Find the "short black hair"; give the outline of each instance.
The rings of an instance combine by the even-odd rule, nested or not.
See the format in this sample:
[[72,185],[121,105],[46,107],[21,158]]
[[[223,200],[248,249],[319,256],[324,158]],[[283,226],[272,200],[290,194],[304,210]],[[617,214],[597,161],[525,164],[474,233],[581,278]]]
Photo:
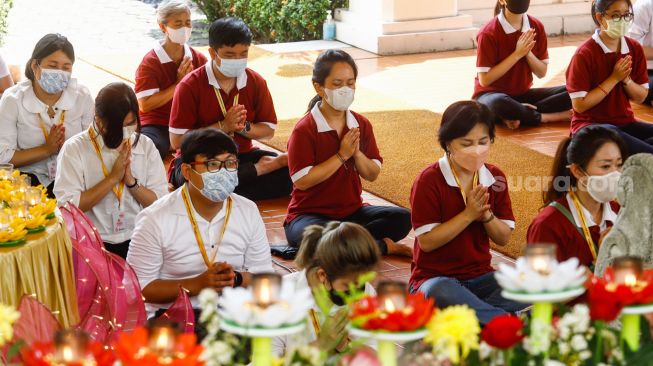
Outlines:
[[207,128],[187,132],[183,137],[181,145],[181,154],[182,162],[187,164],[195,161],[197,156],[200,155],[208,159],[224,153],[237,154],[237,145],[231,137],[222,131],[214,128]]
[[32,61],[36,61],[38,65],[46,57],[60,50],[65,53],[67,57],[71,59],[73,64],[75,61],[75,56],[74,49],[72,45],[64,35],[50,33],[43,36],[36,44],[29,60],[27,61],[25,69],[25,76],[31,81],[35,81],[35,76],[31,67]]
[[448,153],[448,144],[453,140],[467,135],[476,125],[480,123],[487,126],[491,142],[494,142],[495,134],[494,116],[488,107],[475,101],[460,101],[452,104],[445,110],[442,116],[442,120],[438,134],[438,139],[441,147]]
[[130,86],[122,82],[115,82],[107,85],[101,89],[95,99],[95,114],[102,120],[103,128],[103,140],[106,146],[110,148],[118,148],[126,136],[123,136],[123,123],[126,116],[131,112],[137,120],[135,146],[140,138],[140,131],[141,127],[140,123],[139,108],[138,101],[134,91]]
[[234,17],[225,17],[214,21],[209,28],[209,46],[216,50],[224,46],[231,47],[238,44],[251,45],[253,36],[250,29],[242,19]]

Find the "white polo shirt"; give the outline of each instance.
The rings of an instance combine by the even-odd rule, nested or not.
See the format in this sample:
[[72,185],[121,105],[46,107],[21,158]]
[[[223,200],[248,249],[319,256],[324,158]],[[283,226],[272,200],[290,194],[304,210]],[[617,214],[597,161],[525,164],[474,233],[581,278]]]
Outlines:
[[4,77],[9,75],[10,73],[8,67],[6,63],[2,57],[2,55],[0,55],[0,78],[4,78]]
[[[82,192],[86,191],[92,188],[105,178],[99,158],[90,139],[89,132],[85,130],[66,141],[59,154],[58,161],[58,167],[54,188],[54,192],[60,204],[70,201],[78,206]],[[86,213],[96,226],[103,240],[109,243],[123,243],[131,238],[136,216],[144,209],[132,195],[129,189],[125,186],[120,204],[114,192],[110,191],[105,197]],[[140,135],[139,142],[131,149],[131,168],[133,176],[138,180],[139,184],[153,191],[159,199],[168,193],[166,174],[164,165],[154,144],[146,135]],[[107,168],[110,172],[118,155],[117,150],[106,147],[101,136],[97,135],[96,141],[102,152],[102,157]],[[135,136],[131,136],[133,144]],[[122,224],[117,223],[120,219]]]
[[[9,163],[16,150],[23,150],[41,146],[46,142],[39,120],[39,115],[46,126],[48,133],[52,125],[60,121],[61,115],[65,110],[64,126],[67,139],[87,129],[94,119],[94,100],[85,86],[79,85],[75,79],[71,79],[67,87],[53,107],[55,111],[54,117],[50,118],[47,112],[48,106],[36,97],[30,80],[26,80],[7,89],[0,100],[0,163]],[[44,186],[48,186],[54,180],[57,156],[54,155],[46,159],[29,165],[19,167],[22,172],[35,174]]]
[[[137,275],[142,289],[156,279],[167,280],[193,278],[205,272],[207,268],[200,251],[183,201],[180,188],[160,199],[138,215],[127,259]],[[215,261],[228,263],[237,271],[255,273],[272,271],[271,253],[263,220],[255,203],[237,194],[232,194],[232,210],[223,240],[219,247]],[[226,212],[226,204],[209,223],[192,208],[208,255],[212,252],[211,245],[218,243]],[[146,306],[150,317],[158,308],[168,308],[171,304],[148,304]],[[199,303],[195,296],[190,299],[194,308],[199,308]]]
[[[653,47],[653,0],[638,0],[633,6],[634,19],[628,34],[629,37],[634,39],[640,43],[644,47]],[[653,69],[653,60],[647,60],[647,67],[649,70]]]

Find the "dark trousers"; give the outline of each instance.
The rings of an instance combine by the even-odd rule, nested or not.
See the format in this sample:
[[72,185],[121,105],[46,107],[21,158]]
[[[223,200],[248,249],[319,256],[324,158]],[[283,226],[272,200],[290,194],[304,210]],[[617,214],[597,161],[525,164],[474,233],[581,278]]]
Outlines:
[[307,214],[299,216],[289,223],[284,227],[287,240],[289,244],[294,247],[300,246],[305,228],[310,225],[319,225],[323,226],[331,221],[339,221],[356,223],[365,227],[375,239],[383,255],[387,254],[387,246],[383,239],[388,238],[396,242],[406,237],[411,228],[410,212],[406,209],[398,207],[388,206],[363,206],[351,215],[340,219],[332,218],[326,216],[313,214]]
[[[41,183],[36,175],[31,173],[21,173],[30,177],[31,185],[32,186],[37,186],[41,184]],[[56,198],[53,192],[54,182],[51,183],[51,184],[46,187],[47,193],[48,198]]]
[[147,125],[141,127],[141,134],[142,134],[150,138],[154,143],[162,159],[163,159],[170,154],[170,143],[168,126],[158,125]]
[[642,122],[635,122],[624,126],[617,126],[609,124],[600,124],[600,126],[613,129],[621,135],[627,145],[629,154],[631,155],[639,153],[649,153],[653,154],[653,124]]
[[[494,92],[490,92],[483,94],[475,99],[480,103],[486,105],[495,115],[496,119],[496,123],[500,123],[504,120],[519,120],[521,126],[538,126],[541,122],[541,113],[552,113],[565,111],[572,109],[571,100],[565,86],[558,87],[544,88],[534,88],[522,95],[518,96],[510,96],[504,93]],[[534,105],[536,110],[522,104],[523,103]]]
[[129,248],[130,243],[130,239],[126,241],[121,243],[112,243],[104,242],[104,246],[106,250],[112,253],[117,255],[126,260]]
[[[292,189],[292,183],[290,178],[289,171],[287,167],[282,168],[261,176],[257,176],[255,165],[263,156],[278,156],[274,152],[258,149],[250,152],[238,155],[239,163],[238,177],[239,183],[235,190],[236,193],[253,201],[256,201],[281,197],[288,196]],[[185,179],[181,173],[181,158],[177,157],[173,163],[173,170],[170,176],[170,181],[176,189],[185,183]]]

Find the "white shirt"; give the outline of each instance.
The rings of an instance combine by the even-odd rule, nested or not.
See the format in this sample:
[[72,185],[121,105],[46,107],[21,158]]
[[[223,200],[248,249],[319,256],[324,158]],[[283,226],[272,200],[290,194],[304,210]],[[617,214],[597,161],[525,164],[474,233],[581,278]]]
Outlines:
[[[598,225],[601,231],[606,230],[608,222],[612,223],[616,223],[617,214],[618,213],[614,212],[610,203],[603,203],[603,213],[602,218],[600,223],[596,223],[593,218],[591,214],[584,205],[580,204],[588,228],[593,226]],[[582,221],[579,213],[570,195],[568,193],[566,196],[567,203],[570,209],[570,211],[577,227],[582,229]]]
[[[86,130],[74,136],[65,142],[59,154],[58,161],[58,167],[54,188],[54,192],[60,204],[70,201],[78,206],[82,192],[86,191],[92,188],[105,178],[102,165]],[[103,240],[109,243],[121,243],[131,239],[136,215],[141,212],[143,208],[132,195],[129,189],[124,187],[120,206],[113,189],[105,197],[86,213],[96,226]],[[153,142],[146,135],[140,135],[139,142],[131,149],[131,165],[132,173],[141,185],[153,191],[159,199],[168,193],[165,168],[158,152]],[[101,150],[103,159],[109,172],[118,156],[117,150],[106,147],[101,136],[97,136],[96,140]],[[136,138],[132,135],[132,142]],[[120,219],[122,224],[117,223]]]
[[0,55],[0,78],[2,78],[10,74],[8,67],[6,63],[2,57],[2,55]]
[[[48,133],[52,125],[59,122],[62,112],[65,111],[64,125],[67,139],[87,129],[94,119],[94,101],[88,89],[84,86],[77,84],[76,79],[71,79],[69,84],[53,107],[55,111],[54,118],[50,118],[47,112],[48,106],[39,100],[35,94],[30,80],[24,81],[11,87],[4,92],[0,101],[0,163],[9,163],[16,150],[23,150],[41,146],[46,142],[39,120],[40,115]],[[47,187],[54,179],[54,171],[56,167],[57,156],[54,155],[46,159],[29,165],[19,167],[22,172],[35,174],[43,185]]]
[[[207,268],[198,246],[183,200],[180,188],[162,198],[144,210],[138,215],[127,259],[137,275],[142,289],[156,279],[166,280],[193,278],[205,272]],[[237,194],[231,194],[232,201],[232,210],[223,240],[219,246],[215,262],[228,262],[237,271],[255,273],[272,271],[271,253],[263,220],[255,203]],[[211,257],[212,245],[217,244],[223,227],[226,211],[226,203],[210,223],[200,216],[193,207],[193,212],[203,239],[207,255]],[[150,316],[159,308],[167,308],[172,304],[155,304],[147,303],[146,307]],[[190,297],[194,308],[200,307],[197,297]]]
[[[628,36],[636,40],[645,47],[653,47],[653,0],[639,0],[633,5],[634,20],[628,33]],[[653,69],[653,60],[647,60],[647,65],[648,69]]]
[[[272,351],[275,356],[280,357],[284,355],[289,350],[297,346],[306,344],[315,341],[317,338],[316,331],[310,318],[308,318],[307,324],[303,331],[297,334],[288,336],[272,337]],[[296,272],[288,274],[284,276],[284,281],[289,281],[294,284],[295,291],[299,291],[310,288],[308,282],[305,269],[300,272]],[[374,288],[370,283],[365,283],[365,293],[370,296],[375,296],[376,292]],[[321,324],[325,321],[325,316],[320,311],[314,303],[313,308],[319,319],[319,323]]]

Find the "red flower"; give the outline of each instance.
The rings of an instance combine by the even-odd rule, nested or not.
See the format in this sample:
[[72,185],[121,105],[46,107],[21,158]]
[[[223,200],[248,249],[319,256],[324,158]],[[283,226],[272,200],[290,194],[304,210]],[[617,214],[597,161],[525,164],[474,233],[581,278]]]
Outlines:
[[[55,348],[52,342],[47,343],[35,342],[32,346],[21,349],[21,353],[23,360],[23,364],[27,366],[50,366],[51,364],[49,358],[55,353]],[[116,360],[116,357],[113,351],[97,342],[91,342],[88,349],[94,360],[97,366],[113,366]],[[79,363],[80,364],[68,364],[71,366],[80,366],[83,364]]]
[[508,349],[520,342],[525,337],[522,333],[523,323],[520,318],[512,315],[502,315],[494,318],[486,325],[481,334],[482,340],[492,347],[500,349]]
[[[123,366],[157,366],[161,364],[157,355],[148,351],[148,346],[149,340],[148,331],[144,328],[140,327],[135,329],[132,333],[121,333],[114,345],[115,351]],[[181,334],[176,337],[175,348],[176,353],[185,357],[175,358],[171,360],[167,360],[166,365],[175,366],[190,366],[203,365],[199,358],[203,350],[202,346],[196,344],[196,336],[193,334]]]
[[607,291],[605,280],[594,277],[588,289],[588,301],[590,309],[590,317],[594,320],[600,320],[608,322],[612,321],[617,318],[624,306],[621,296],[619,296],[623,293],[623,286],[618,287],[614,290],[621,290],[619,295],[615,292]]
[[427,299],[421,294],[413,294],[406,297],[406,308],[391,312],[387,312],[381,309],[379,302],[377,297],[366,297],[353,304],[350,318],[354,326],[368,330],[381,330],[393,332],[408,331],[412,331],[424,327],[431,318],[435,310],[433,299]]

